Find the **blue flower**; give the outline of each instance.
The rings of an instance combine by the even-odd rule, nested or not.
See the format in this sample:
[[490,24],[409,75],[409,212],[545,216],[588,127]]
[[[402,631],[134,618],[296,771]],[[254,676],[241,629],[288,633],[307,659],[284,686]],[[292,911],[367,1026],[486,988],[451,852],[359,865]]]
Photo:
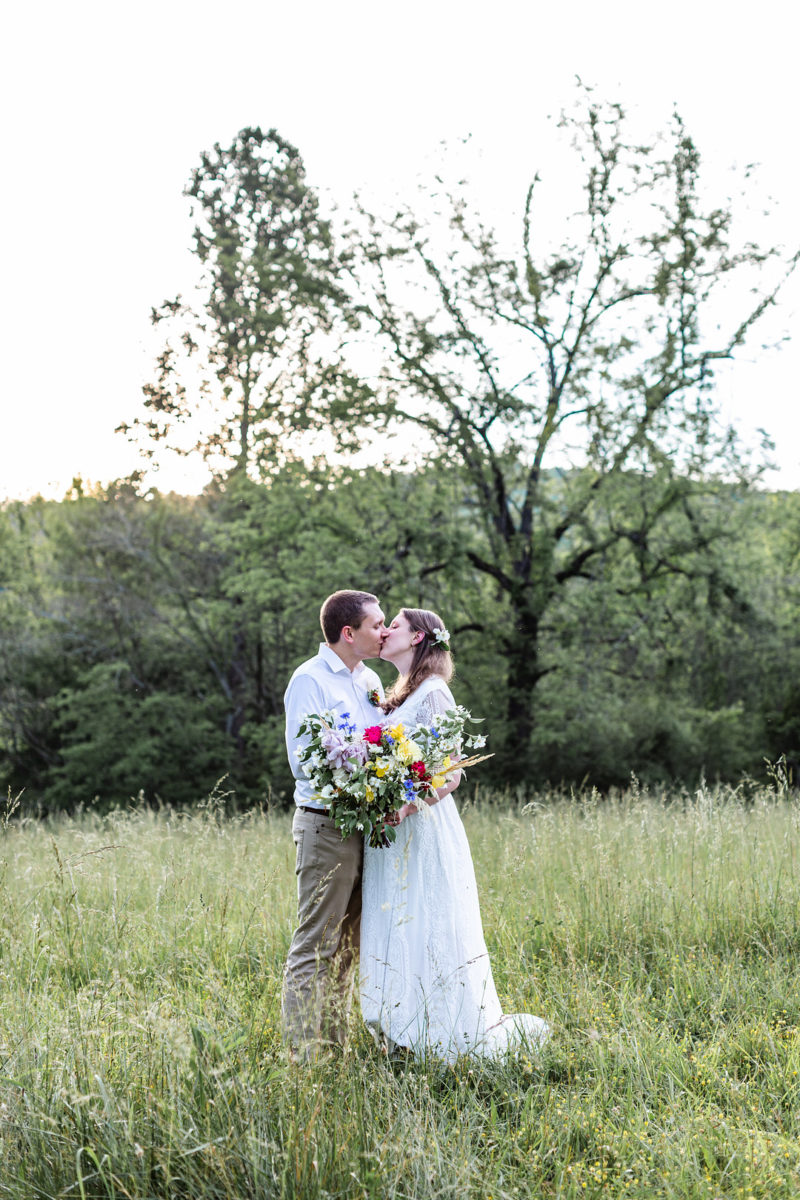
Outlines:
[[430,726],[430,732],[433,737],[439,739],[440,735],[435,726]]
[[338,724],[338,728],[345,731],[348,734],[354,734],[356,729],[356,725],[349,722],[350,715],[349,711],[341,713],[341,718]]

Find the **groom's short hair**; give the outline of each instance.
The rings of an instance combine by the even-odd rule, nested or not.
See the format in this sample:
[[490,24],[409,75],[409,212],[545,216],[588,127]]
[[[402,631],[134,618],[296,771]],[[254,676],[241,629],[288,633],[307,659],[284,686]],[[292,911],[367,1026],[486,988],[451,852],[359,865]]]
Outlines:
[[320,613],[320,621],[324,638],[327,643],[334,644],[338,642],[343,628],[347,626],[358,629],[363,620],[365,607],[369,604],[378,602],[376,596],[367,592],[351,590],[341,590],[332,594],[324,601]]

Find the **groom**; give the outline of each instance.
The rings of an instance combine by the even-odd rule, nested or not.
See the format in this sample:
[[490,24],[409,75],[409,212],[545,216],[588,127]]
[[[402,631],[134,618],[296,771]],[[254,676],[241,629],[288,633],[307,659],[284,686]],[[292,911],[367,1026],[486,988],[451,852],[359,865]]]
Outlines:
[[295,778],[293,836],[295,844],[298,899],[298,923],[291,942],[284,974],[282,1009],[284,1039],[299,1056],[307,1058],[321,1039],[343,1043],[352,987],[352,967],[359,943],[363,838],[355,834],[344,840],[328,815],[328,807],[315,794],[297,759],[300,726],[307,714],[331,711],[337,719],[346,714],[359,731],[377,722],[383,714],[370,700],[370,691],[383,698],[383,690],[377,674],[363,665],[363,659],[379,657],[386,630],[383,613],[374,594],[348,590],[334,593],[326,599],[319,614],[324,640],[317,655],[297,667],[285,692],[286,742],[291,770]]

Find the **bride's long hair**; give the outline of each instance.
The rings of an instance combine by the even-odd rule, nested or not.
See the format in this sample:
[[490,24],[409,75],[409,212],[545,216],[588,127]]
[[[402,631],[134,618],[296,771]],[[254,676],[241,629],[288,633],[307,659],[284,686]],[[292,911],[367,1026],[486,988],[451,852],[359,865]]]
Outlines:
[[412,632],[421,632],[425,635],[416,646],[408,673],[398,677],[387,693],[383,707],[386,714],[394,711],[416,690],[425,679],[435,675],[447,682],[452,678],[454,669],[451,652],[434,641],[435,630],[446,628],[436,612],[428,610],[401,608],[401,612],[407,621]]

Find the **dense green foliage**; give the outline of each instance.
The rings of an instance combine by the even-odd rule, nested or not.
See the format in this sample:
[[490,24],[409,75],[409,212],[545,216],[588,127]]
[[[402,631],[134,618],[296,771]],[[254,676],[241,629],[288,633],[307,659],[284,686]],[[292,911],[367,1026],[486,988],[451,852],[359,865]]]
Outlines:
[[143,500],[131,488],[7,506],[0,514],[0,780],[32,808],[114,807],[142,793],[150,803],[191,804],[223,777],[241,807],[286,793],[288,781],[283,735],[282,693],[294,667],[316,649],[319,603],[334,588],[356,585],[376,591],[389,617],[403,603],[440,610],[453,634],[457,698],[485,718],[494,758],[475,778],[503,780],[521,766],[530,786],[546,780],[607,786],[626,782],[632,771],[645,780],[763,777],[764,758],[800,760],[800,652],[795,635],[800,607],[800,502],[795,494],[745,493],[721,487],[707,499],[727,528],[703,553],[703,571],[667,572],[641,589],[633,550],[607,555],[601,574],[572,580],[542,634],[543,677],[537,691],[534,736],[526,749],[509,734],[504,703],[507,665],[500,642],[513,632],[513,614],[503,593],[470,564],[469,552],[483,545],[460,474],[444,467],[433,473],[350,472],[337,476],[293,468],[259,485],[245,481],[194,499],[154,494]]
[[467,1200],[600,1196],[710,1200],[719,1197],[789,1200],[800,1191],[800,996],[797,972],[800,878],[795,850],[800,819],[797,803],[766,789],[750,797],[706,790],[656,799],[634,793],[606,803],[539,795],[525,812],[490,797],[465,811],[496,982],[505,1010],[542,1013],[553,1027],[545,1052],[493,1063],[404,1064],[383,1059],[356,1022],[346,1055],[298,1068],[288,1062],[278,1036],[280,977],[293,919],[293,855],[287,815],[257,813],[221,820],[215,805],[180,815],[140,811],[0,825],[2,1009],[0,1013],[0,1195],[11,1200],[80,1196],[86,1200],[329,1197]]

